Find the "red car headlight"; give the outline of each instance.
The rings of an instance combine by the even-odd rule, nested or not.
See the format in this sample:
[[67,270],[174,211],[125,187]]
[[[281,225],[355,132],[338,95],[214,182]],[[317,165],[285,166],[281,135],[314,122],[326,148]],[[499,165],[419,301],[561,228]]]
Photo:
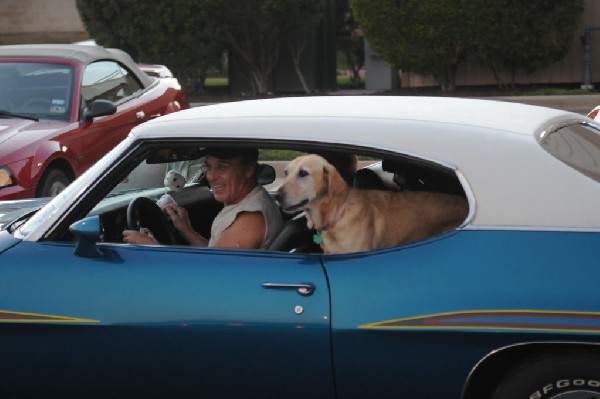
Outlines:
[[0,166],[0,188],[1,188],[14,185],[16,182],[12,173],[10,169],[6,166],[2,166],[1,168]]

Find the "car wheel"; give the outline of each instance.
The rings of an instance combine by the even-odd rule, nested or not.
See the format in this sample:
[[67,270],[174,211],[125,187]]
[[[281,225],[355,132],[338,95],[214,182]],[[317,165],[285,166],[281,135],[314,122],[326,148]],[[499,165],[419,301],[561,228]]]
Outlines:
[[512,399],[516,398],[533,399],[591,399],[600,397],[600,356],[593,354],[577,352],[543,355],[530,360],[513,370],[500,384],[490,399]]
[[36,194],[37,197],[53,197],[57,195],[67,187],[71,182],[68,176],[62,171],[58,169],[49,169],[45,171],[40,181]]

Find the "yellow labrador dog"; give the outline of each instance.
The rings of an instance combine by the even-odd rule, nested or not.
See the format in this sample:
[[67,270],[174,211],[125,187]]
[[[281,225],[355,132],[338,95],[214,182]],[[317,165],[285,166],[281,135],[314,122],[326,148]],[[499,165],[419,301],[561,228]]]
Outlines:
[[366,190],[349,187],[334,167],[323,158],[317,155],[305,155],[292,160],[286,167],[284,180],[275,197],[284,211],[290,213],[304,210],[308,221],[308,227],[316,229],[321,240],[320,245],[325,253],[333,254],[365,251],[413,242],[444,233],[456,228],[465,220],[468,214],[468,203],[463,197],[452,195],[429,192],[397,192],[374,190]]

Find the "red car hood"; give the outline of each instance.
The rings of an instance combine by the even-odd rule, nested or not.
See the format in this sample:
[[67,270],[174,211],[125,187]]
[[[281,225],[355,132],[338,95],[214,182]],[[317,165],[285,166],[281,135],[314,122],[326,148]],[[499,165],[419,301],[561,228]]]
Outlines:
[[8,119],[0,119],[0,163],[6,161],[6,157],[18,151],[31,144],[41,140],[46,141],[56,135],[57,131],[67,126],[67,122],[62,122],[43,120],[38,122],[31,120],[13,118]]

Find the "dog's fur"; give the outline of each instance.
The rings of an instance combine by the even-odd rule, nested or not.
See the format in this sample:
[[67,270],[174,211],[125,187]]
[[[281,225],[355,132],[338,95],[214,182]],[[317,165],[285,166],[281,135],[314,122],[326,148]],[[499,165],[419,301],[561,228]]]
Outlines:
[[429,192],[397,192],[374,190],[366,190],[349,187],[334,167],[323,158],[317,155],[304,155],[291,161],[286,168],[286,176],[277,194],[276,198],[283,210],[289,213],[305,210],[309,228],[314,228],[321,234],[322,240],[321,246],[324,252],[329,254],[365,251],[419,241],[454,229],[464,222],[468,214],[468,205],[466,199],[460,196]]

